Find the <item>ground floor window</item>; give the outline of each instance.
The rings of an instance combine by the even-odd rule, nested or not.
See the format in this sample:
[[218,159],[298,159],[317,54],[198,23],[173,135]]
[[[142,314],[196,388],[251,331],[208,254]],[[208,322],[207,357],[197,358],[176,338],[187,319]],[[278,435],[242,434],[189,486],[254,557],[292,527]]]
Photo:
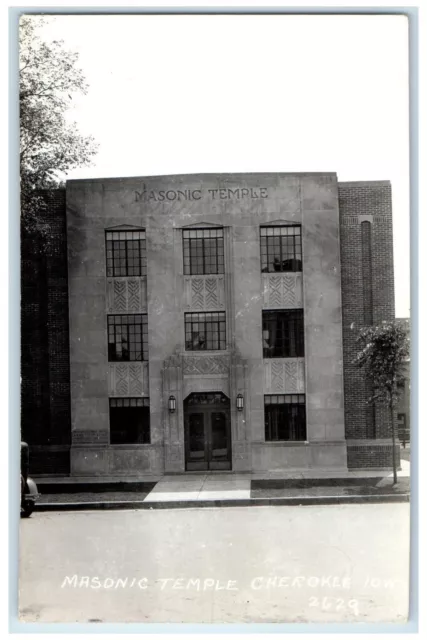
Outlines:
[[305,394],[285,394],[283,395],[264,395],[265,423],[265,437],[266,441],[306,441],[306,425]]
[[148,398],[110,398],[110,444],[146,444],[150,443],[150,411]]

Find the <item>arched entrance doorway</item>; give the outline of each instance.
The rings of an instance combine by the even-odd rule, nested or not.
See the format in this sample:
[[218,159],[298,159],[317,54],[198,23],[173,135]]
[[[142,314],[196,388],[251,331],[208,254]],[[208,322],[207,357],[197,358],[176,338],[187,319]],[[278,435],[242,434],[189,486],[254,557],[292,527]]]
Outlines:
[[230,415],[230,400],[221,392],[215,393],[192,393],[185,399],[184,404],[185,452],[186,470],[231,470],[231,438]]

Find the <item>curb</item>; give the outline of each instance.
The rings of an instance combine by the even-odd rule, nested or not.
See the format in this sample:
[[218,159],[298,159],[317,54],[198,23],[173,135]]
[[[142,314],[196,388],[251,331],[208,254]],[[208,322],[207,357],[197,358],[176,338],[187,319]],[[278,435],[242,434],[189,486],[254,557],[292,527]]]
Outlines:
[[56,503],[36,503],[35,508],[36,512],[55,511],[109,510],[129,509],[133,510],[162,509],[183,509],[229,507],[274,506],[298,506],[329,505],[379,503],[405,503],[410,501],[410,494],[382,494],[384,495],[361,496],[345,496],[305,497],[262,498],[217,500],[161,501],[123,501]]

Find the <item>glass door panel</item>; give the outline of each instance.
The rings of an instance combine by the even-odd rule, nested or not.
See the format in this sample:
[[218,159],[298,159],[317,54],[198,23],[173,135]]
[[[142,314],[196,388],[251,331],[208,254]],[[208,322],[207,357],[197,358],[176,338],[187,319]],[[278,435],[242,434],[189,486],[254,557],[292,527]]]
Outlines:
[[205,424],[206,424],[204,413],[191,413],[188,417],[188,440],[187,463],[187,470],[203,470],[207,469],[207,441]]
[[231,469],[229,435],[228,422],[225,412],[212,412],[210,418],[210,425],[211,429],[209,446],[209,468],[213,470],[218,469]]
[[229,401],[223,393],[192,393],[184,404],[185,443],[186,457],[186,470],[190,471],[231,470],[231,431]]

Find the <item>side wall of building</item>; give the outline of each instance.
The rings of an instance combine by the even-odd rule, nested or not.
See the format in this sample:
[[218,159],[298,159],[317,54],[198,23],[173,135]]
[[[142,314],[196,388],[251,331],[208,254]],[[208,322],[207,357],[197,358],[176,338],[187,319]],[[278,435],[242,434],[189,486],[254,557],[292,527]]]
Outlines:
[[390,423],[387,410],[380,406],[370,407],[367,401],[371,391],[363,373],[353,363],[357,351],[356,338],[360,327],[395,319],[394,296],[392,210],[391,186],[388,181],[375,182],[360,182],[338,183],[339,195],[343,315],[343,339],[346,436],[349,468],[387,467],[392,465],[392,448],[390,436]]
[[36,234],[29,234],[23,230],[21,236],[21,438],[30,445],[30,472],[34,474],[68,474],[70,467],[69,453],[71,437],[68,309],[67,245],[64,189],[40,192],[47,205],[38,215],[40,224],[46,232],[47,243]]

